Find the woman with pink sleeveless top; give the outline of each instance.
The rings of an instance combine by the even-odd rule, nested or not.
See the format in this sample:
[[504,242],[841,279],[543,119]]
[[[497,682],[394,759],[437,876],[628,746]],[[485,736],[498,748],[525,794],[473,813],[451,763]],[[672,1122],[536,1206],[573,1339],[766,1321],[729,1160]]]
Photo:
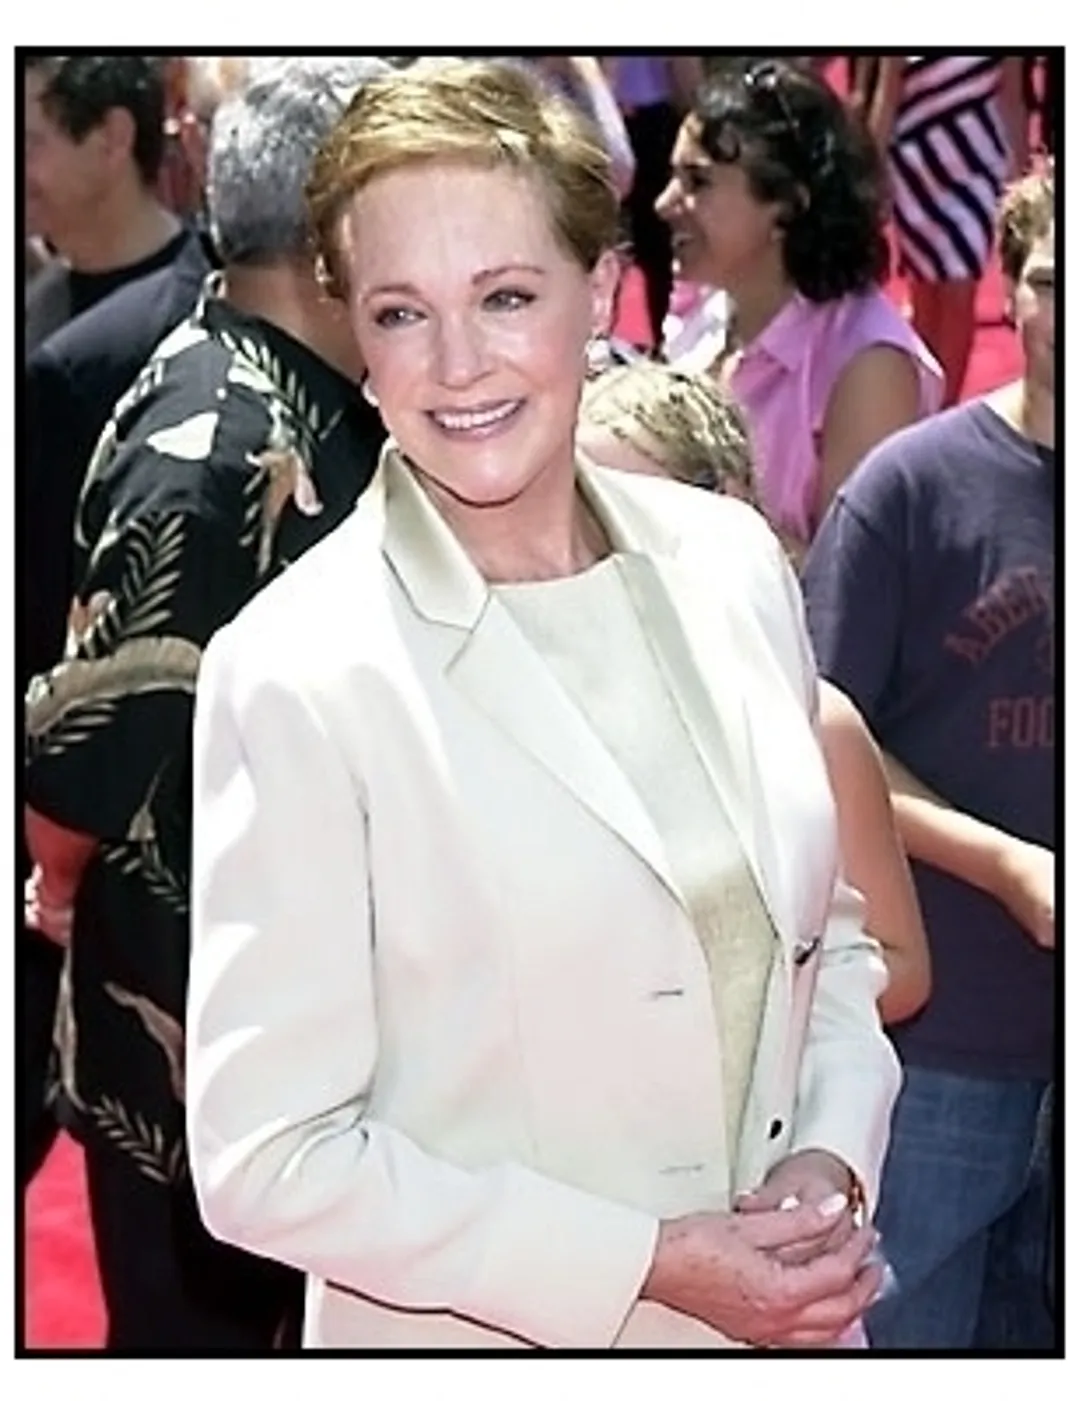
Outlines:
[[755,465],[762,506],[796,557],[802,555],[840,484],[880,439],[941,406],[943,373],[930,351],[879,287],[888,267],[881,164],[871,139],[822,79],[779,60],[728,65],[713,74],[680,130],[673,155],[672,177],[657,206],[672,229],[679,276],[728,292],[733,312],[727,350],[710,369],[726,381],[745,410],[755,445]]

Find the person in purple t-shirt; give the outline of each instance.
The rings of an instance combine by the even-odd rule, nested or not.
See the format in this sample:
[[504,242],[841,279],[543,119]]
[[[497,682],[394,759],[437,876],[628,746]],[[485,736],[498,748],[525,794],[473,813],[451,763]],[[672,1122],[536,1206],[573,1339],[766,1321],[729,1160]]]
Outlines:
[[895,1115],[877,1222],[902,1288],[868,1315],[871,1343],[878,1348],[1053,1348],[1056,1330],[1050,1306],[1049,1097],[1054,1065],[1054,538],[1054,194],[1052,177],[1031,176],[1009,189],[1002,212],[1000,250],[1025,357],[1024,379],[893,435],[872,453],[840,491],[810,550],[802,579],[820,672],[852,696],[885,751],[900,831],[912,861],[933,960],[933,994],[926,1008],[893,1032],[906,1075]]

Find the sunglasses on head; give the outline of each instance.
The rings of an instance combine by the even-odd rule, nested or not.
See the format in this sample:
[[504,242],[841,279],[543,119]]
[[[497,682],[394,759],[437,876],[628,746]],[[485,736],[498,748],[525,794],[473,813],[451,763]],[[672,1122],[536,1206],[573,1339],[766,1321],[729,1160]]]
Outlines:
[[769,61],[763,61],[746,69],[743,75],[743,84],[750,94],[768,96],[773,104],[779,117],[797,143],[801,142],[800,127],[787,99],[784,81],[784,71],[780,65]]

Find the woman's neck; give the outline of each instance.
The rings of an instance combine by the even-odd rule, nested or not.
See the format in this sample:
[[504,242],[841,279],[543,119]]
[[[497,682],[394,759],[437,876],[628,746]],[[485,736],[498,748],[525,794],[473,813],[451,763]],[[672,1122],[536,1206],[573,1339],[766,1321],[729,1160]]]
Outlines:
[[433,478],[415,468],[420,481],[484,579],[490,584],[543,581],[579,574],[612,552],[606,533],[579,491],[573,472],[544,473],[517,497],[501,504],[483,505],[462,501]]
[[733,305],[732,327],[735,344],[743,348],[758,337],[794,295],[796,290],[782,272],[771,275],[765,274],[729,291]]

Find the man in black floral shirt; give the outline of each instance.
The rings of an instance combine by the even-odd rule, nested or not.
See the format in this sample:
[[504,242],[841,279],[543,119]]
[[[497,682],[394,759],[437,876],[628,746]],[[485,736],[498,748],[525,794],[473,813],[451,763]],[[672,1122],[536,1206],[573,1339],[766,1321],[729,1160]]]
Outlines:
[[27,836],[36,865],[27,890],[27,922],[68,946],[56,1020],[58,1115],[84,1146],[93,1227],[113,1349],[256,1352],[293,1341],[303,1282],[287,1270],[220,1245],[199,1224],[184,1147],[183,1023],[188,954],[189,754],[194,688],[202,647],[260,586],[347,515],[374,469],[384,429],[355,387],[362,369],[342,307],[321,295],[307,250],[302,187],[315,148],[357,87],[385,65],[366,59],[288,59],[263,69],[215,115],[209,174],[209,204],[223,271],[209,279],[196,312],[162,342],[104,429],[83,485],[75,529],[76,587],[64,660],[31,683],[27,698]]

